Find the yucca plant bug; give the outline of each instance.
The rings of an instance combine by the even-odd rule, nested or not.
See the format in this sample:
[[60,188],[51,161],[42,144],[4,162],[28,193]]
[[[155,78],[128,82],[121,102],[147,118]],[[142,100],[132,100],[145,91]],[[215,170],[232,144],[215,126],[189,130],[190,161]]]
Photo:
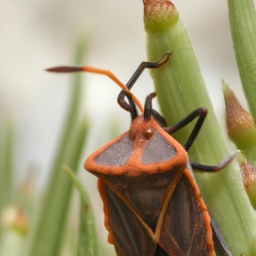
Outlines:
[[[192,162],[188,158],[187,152],[193,143],[203,123],[208,111],[202,107],[195,110],[185,118],[170,127],[166,127],[165,119],[152,108],[152,99],[157,95],[153,92],[147,96],[143,110],[141,106],[130,90],[145,68],[158,68],[170,59],[171,52],[167,52],[158,62],[142,62],[125,87],[121,83],[113,74],[108,71],[85,67],[60,67],[48,69],[49,71],[60,72],[88,71],[107,75],[123,88],[118,97],[119,106],[131,113],[132,122],[129,130],[96,151],[86,160],[84,165],[85,169],[98,177],[98,188],[104,204],[105,225],[109,233],[108,241],[114,245],[118,256],[179,256],[183,255],[198,256],[216,256],[213,241],[213,237],[224,255],[230,256],[231,254],[214,221],[211,217],[201,197],[189,166],[199,171],[210,172],[218,172],[234,158],[235,153],[228,156],[215,166],[208,166]],[[198,117],[198,119],[184,147],[169,135],[185,126]],[[135,102],[143,114],[138,117]],[[129,103],[124,100],[126,96]]]

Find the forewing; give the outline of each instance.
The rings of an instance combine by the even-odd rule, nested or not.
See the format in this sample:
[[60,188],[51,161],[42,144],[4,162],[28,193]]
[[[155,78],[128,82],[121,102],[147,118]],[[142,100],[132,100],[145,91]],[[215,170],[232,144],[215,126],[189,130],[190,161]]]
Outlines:
[[117,195],[106,185],[104,185],[104,190],[108,206],[110,227],[112,232],[113,240],[117,254],[120,256],[153,256],[156,246],[156,242],[154,242],[154,238],[152,236],[145,227],[134,213],[121,198]]
[[160,233],[159,242],[160,246],[164,248],[170,255],[176,255],[183,256],[181,255],[192,256],[198,255],[203,256],[207,256],[207,245],[206,230],[202,213],[199,206],[194,190],[191,185],[189,181],[185,175],[183,175],[180,180],[176,187],[168,204],[167,208],[162,225]]

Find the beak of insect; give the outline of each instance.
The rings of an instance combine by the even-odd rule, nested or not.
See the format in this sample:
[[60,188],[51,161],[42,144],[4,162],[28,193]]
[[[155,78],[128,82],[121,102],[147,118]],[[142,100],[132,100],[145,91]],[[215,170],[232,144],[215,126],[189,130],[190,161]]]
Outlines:
[[149,94],[146,99],[145,101],[144,110],[144,119],[145,121],[149,121],[151,120],[152,108],[152,100],[156,95],[155,91],[154,93]]

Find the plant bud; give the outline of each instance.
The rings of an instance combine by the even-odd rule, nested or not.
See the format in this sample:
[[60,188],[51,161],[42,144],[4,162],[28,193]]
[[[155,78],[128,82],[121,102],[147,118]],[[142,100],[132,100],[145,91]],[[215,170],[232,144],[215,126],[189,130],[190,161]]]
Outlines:
[[255,163],[256,159],[256,131],[254,123],[251,114],[242,108],[242,107],[236,98],[233,92],[223,80],[223,90],[226,107],[226,115],[228,134],[229,138],[235,143],[238,149],[242,150],[249,163]]
[[152,32],[152,33],[161,31],[167,29],[170,25],[174,24],[178,21],[179,17],[179,14],[176,8],[170,1],[164,0],[143,0],[144,6],[144,18],[145,30],[148,32]]

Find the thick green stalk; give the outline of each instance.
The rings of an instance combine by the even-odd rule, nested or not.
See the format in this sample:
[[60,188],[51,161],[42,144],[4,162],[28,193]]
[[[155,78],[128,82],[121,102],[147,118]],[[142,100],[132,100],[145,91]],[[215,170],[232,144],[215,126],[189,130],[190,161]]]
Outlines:
[[[82,87],[80,74],[74,76],[74,81],[72,87],[72,93],[70,105],[61,139],[61,142],[51,171],[51,175],[42,206],[38,217],[38,221],[35,229],[32,235],[33,235],[29,250],[29,256],[55,256],[59,255],[65,229],[65,225],[69,210],[69,205],[71,197],[72,189],[73,184],[61,169],[61,166],[64,162],[68,164],[75,170],[77,169],[81,152],[87,132],[87,122],[78,125],[78,117],[81,99],[81,87]],[[81,64],[84,56],[84,42],[80,42],[77,48],[76,57],[76,63]]]
[[80,219],[79,234],[77,250],[77,256],[101,256],[101,253],[98,240],[94,215],[92,206],[89,198],[85,190],[80,182],[72,170],[66,166],[62,167],[66,171],[79,192],[80,194],[81,199],[80,212]]
[[[145,10],[144,16],[145,26],[147,34],[147,49],[149,61],[156,61],[166,52],[173,51],[172,56],[168,63],[156,70],[151,70],[151,74],[154,82],[160,106],[163,114],[170,125],[179,121],[195,109],[199,107],[208,107],[209,113],[197,138],[189,152],[189,156],[193,161],[204,164],[213,165],[217,163],[230,153],[227,145],[226,140],[221,131],[213,111],[197,61],[186,29],[179,17],[176,8],[168,0],[144,0]],[[223,235],[233,254],[238,255],[243,253],[248,256],[256,254],[256,250],[255,243],[251,242],[256,240],[256,217],[243,187],[238,167],[232,163],[219,173],[213,174],[196,174],[196,178],[203,198],[208,206],[209,210],[214,217]],[[173,135],[180,143],[184,144],[191,132],[194,124],[194,122]]]
[[239,71],[240,76],[246,97],[255,123],[256,123],[256,61],[256,15],[255,8],[253,0],[228,0],[230,26],[233,43],[237,64]]

